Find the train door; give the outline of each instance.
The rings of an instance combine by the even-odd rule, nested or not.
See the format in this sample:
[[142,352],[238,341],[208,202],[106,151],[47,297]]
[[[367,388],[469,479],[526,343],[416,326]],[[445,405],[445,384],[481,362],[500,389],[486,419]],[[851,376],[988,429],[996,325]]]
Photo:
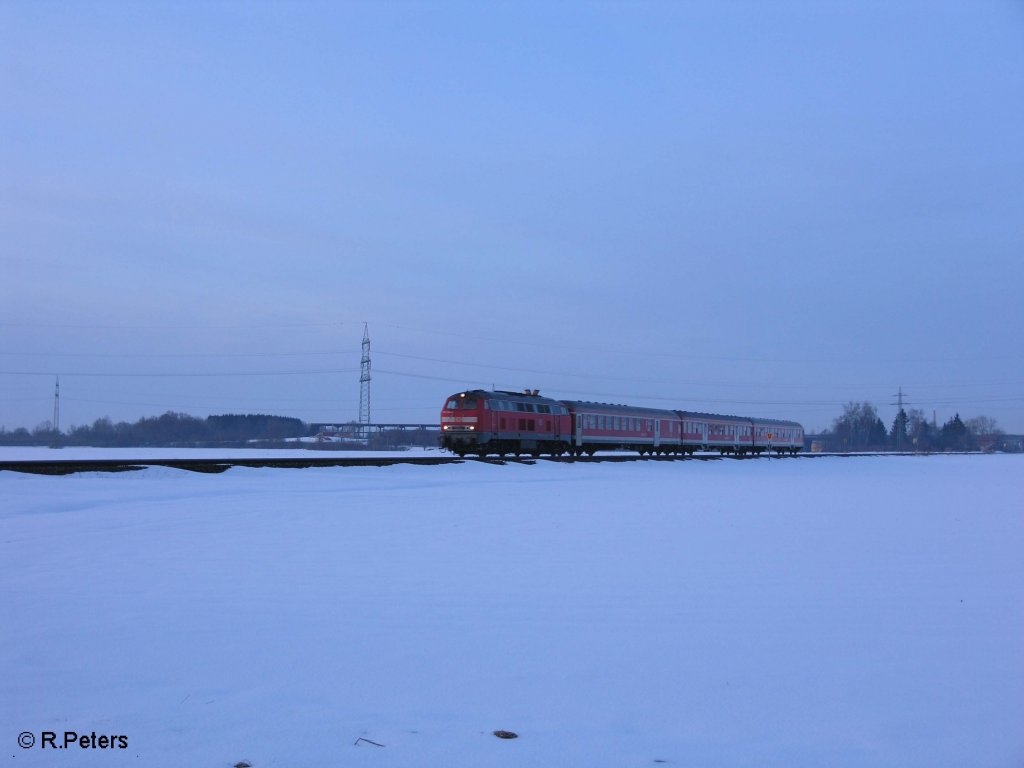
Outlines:
[[582,446],[583,442],[583,437],[582,433],[583,429],[583,424],[585,417],[581,412],[577,411],[575,415],[575,446],[578,448]]
[[654,418],[654,441],[653,445],[656,447],[660,446],[661,434],[661,418]]

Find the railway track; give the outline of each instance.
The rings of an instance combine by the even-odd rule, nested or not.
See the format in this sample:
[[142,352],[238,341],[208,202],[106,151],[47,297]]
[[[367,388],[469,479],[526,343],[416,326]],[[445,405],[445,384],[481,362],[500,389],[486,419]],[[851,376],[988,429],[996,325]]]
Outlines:
[[[81,459],[53,460],[14,460],[0,461],[0,471],[48,475],[65,475],[86,472],[117,472],[136,471],[151,467],[166,467],[202,473],[221,473],[233,467],[300,469],[314,467],[384,467],[402,464],[425,465],[459,464],[472,462],[501,465],[513,463],[531,465],[539,462],[570,463],[683,462],[693,461],[750,460],[769,460],[768,456],[722,456],[715,454],[704,454],[687,457],[676,456],[613,455],[582,457],[501,458],[497,457],[479,458],[444,456],[309,458],[265,458]],[[828,456],[843,456],[894,455],[890,454],[831,454],[817,453],[772,458],[814,458]]]

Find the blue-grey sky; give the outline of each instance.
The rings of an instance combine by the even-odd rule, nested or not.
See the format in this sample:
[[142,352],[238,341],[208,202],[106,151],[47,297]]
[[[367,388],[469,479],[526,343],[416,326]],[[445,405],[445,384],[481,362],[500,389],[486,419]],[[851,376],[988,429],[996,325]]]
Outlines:
[[446,394],[468,387],[537,388],[553,396],[799,419],[809,430],[827,426],[849,399],[873,401],[889,425],[898,386],[930,417],[992,415],[1006,430],[1024,433],[1024,4],[1020,2],[495,2],[6,2],[0,14],[0,425],[32,427],[51,417],[54,374],[61,375],[61,426],[176,412],[274,412],[319,422],[356,418],[361,322],[368,321],[373,342],[373,421],[433,422]]

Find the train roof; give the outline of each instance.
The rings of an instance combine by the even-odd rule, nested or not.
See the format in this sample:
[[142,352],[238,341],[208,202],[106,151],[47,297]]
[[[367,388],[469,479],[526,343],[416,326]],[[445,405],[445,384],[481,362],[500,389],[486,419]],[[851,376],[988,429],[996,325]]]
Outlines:
[[514,400],[518,399],[529,402],[539,402],[558,403],[561,401],[539,394],[538,390],[511,391],[501,390],[487,390],[478,389],[474,390],[466,390],[452,394],[449,398],[472,395],[481,399],[491,399]]
[[625,411],[635,414],[639,414],[656,415],[662,417],[675,415],[674,411],[667,409],[659,409],[621,404],[603,403],[588,401],[578,401],[562,400],[561,403],[575,409],[584,409],[597,412],[618,413]]
[[703,412],[676,411],[685,418],[694,417],[698,418],[737,422],[750,423],[757,425],[782,426],[803,427],[798,422],[786,420],[730,415],[718,414]]
[[557,403],[575,409],[582,409],[599,413],[628,413],[662,418],[669,417],[712,419],[721,421],[769,426],[782,426],[803,428],[801,424],[794,421],[712,413],[653,408],[612,403],[572,400],[560,400],[541,395],[538,390],[528,390],[518,391],[473,389],[456,393],[449,397],[455,397],[472,395],[484,399],[494,399],[521,400],[531,402]]

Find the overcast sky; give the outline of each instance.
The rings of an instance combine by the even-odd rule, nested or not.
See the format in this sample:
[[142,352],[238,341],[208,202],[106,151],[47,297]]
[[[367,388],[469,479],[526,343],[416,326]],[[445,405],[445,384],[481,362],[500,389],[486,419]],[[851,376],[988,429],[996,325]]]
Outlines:
[[31,428],[52,417],[54,377],[61,375],[61,426],[164,413],[270,412],[323,423],[357,418],[361,324],[368,321],[373,345],[372,415],[375,422],[436,422],[445,395],[468,387],[537,388],[550,396],[797,419],[810,430],[828,426],[847,400],[870,400],[890,425],[898,386],[931,417],[991,415],[1010,433],[1024,426],[1024,2],[955,2],[310,2],[4,2],[0,13],[0,425]]

